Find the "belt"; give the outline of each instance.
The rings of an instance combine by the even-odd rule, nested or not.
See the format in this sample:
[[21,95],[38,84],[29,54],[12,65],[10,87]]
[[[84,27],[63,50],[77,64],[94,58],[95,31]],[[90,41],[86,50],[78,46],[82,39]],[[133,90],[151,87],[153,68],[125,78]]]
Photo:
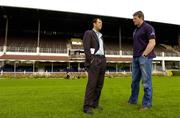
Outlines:
[[93,56],[98,57],[105,58],[105,55],[95,55]]

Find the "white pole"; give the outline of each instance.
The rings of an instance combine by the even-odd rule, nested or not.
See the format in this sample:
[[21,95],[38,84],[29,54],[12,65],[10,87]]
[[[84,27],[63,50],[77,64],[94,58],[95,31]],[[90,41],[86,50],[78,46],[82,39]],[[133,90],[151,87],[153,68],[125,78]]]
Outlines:
[[8,27],[9,21],[7,17],[6,22],[5,35],[5,40],[3,50],[4,55],[5,54],[7,49],[7,41],[8,31]]
[[37,54],[39,54],[40,48],[40,20],[38,20],[38,35],[37,48]]

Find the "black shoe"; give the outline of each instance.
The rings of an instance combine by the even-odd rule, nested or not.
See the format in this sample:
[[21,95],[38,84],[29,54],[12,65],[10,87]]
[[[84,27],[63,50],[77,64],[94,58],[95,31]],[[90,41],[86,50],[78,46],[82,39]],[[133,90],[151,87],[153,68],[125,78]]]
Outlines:
[[89,109],[85,109],[84,112],[85,113],[89,115],[93,115],[93,112],[91,108],[87,108]]
[[103,107],[99,106],[97,106],[92,108],[102,111],[103,109]]

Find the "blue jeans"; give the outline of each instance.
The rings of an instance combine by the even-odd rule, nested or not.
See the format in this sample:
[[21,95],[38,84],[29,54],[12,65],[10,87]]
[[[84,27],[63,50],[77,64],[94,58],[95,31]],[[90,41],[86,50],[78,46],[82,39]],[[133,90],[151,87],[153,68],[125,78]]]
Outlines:
[[150,59],[146,57],[140,56],[142,57],[133,58],[132,69],[132,78],[131,91],[131,95],[128,102],[133,104],[137,104],[139,92],[139,84],[142,77],[142,82],[144,89],[144,94],[142,104],[143,107],[151,107],[152,105],[152,81],[151,77],[152,69],[152,59]]

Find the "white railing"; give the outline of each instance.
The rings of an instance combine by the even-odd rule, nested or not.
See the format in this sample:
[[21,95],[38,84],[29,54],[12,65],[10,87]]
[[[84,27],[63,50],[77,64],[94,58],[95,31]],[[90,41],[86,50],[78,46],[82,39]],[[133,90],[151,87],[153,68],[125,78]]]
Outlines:
[[133,55],[133,52],[131,51],[122,51],[122,55]]
[[107,50],[105,52],[106,55],[120,55],[120,51]]
[[175,53],[166,52],[164,53],[166,57],[179,57],[180,55],[179,55]]
[[[37,48],[35,47],[15,47],[7,46],[6,48],[6,52],[8,53],[12,52],[10,53],[15,53],[15,54],[23,52],[21,53],[37,53]],[[40,53],[44,53],[49,54],[47,53],[58,54],[68,54],[68,50],[66,47],[65,49],[59,48],[38,48],[40,49],[39,52]],[[111,55],[114,56],[131,56],[133,55],[133,51],[128,50],[126,51],[121,51],[105,50],[105,54],[111,56]],[[172,53],[170,52],[155,52],[157,57],[180,57],[180,55],[173,52]],[[0,46],[0,52],[3,52],[4,48],[3,46]]]
[[36,47],[13,47],[7,46],[7,52],[36,52]]
[[66,49],[52,48],[40,48],[40,53],[67,53],[68,50]]
[[[7,45],[6,52],[17,52],[30,53],[34,52],[35,54],[37,52],[37,48],[35,47],[13,47],[8,46]],[[67,49],[52,48],[40,48],[40,53],[67,53]],[[3,46],[0,46],[0,50],[2,53],[3,49]]]

